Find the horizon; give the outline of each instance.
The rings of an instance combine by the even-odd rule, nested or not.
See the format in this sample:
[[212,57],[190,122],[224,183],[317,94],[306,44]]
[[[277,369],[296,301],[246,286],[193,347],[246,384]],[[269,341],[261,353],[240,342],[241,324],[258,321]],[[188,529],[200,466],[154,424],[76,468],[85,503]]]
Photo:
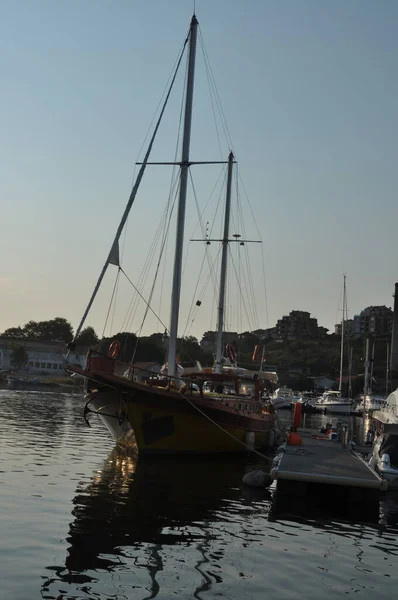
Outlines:
[[[394,27],[398,14],[398,5],[391,1],[354,0],[348,5],[342,0],[321,7],[315,0],[299,5],[291,0],[284,2],[252,0],[251,10],[236,1],[221,0],[216,6],[209,0],[197,1],[196,11],[235,148],[240,158],[239,167],[263,236],[267,297],[258,324],[265,330],[294,309],[307,311],[332,333],[340,320],[342,274],[347,272],[349,319],[368,306],[391,306],[396,275],[394,259],[398,249],[394,228],[397,212],[395,197],[398,180],[395,165],[396,99],[398,88],[394,61],[398,47]],[[76,328],[98,276],[131,189],[133,166],[157,103],[189,23],[191,11],[182,0],[167,6],[159,0],[144,6],[122,0],[112,7],[105,0],[97,0],[95,7],[77,2],[38,0],[34,6],[23,0],[18,3],[4,2],[0,36],[5,63],[0,122],[6,141],[2,149],[0,188],[3,200],[2,271],[0,275],[0,331],[61,314]],[[157,201],[150,205],[169,176],[152,169],[146,180],[134,217],[139,225],[134,229],[130,215],[129,232],[144,249],[154,216],[163,206]],[[205,95],[199,88],[194,109],[199,120],[193,130],[193,154],[202,160],[209,154],[206,143],[212,137]],[[85,322],[101,334],[114,278],[113,270],[106,282],[108,297],[101,296]],[[192,336],[216,329],[210,301],[192,327]],[[173,155],[163,141],[156,152],[164,160]],[[182,298],[186,305],[195,275],[188,273],[190,280]],[[168,328],[168,309],[159,296],[158,304]],[[208,175],[198,175],[199,189],[206,189]],[[172,124],[168,119],[164,131],[171,136]],[[254,264],[261,270],[260,259],[254,255]],[[146,328],[154,330],[153,319]]]

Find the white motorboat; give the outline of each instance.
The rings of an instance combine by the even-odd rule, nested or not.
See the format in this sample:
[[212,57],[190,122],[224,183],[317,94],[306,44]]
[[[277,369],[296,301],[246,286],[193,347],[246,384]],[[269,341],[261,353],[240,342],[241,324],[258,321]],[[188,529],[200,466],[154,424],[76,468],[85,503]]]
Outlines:
[[321,412],[339,414],[350,414],[352,405],[352,401],[348,399],[343,398],[340,391],[334,391],[330,390],[325,392],[317,401],[314,405],[316,409],[320,410]]
[[294,391],[287,387],[283,386],[275,391],[271,398],[271,402],[276,410],[285,409],[291,409],[291,404],[294,400]]
[[386,404],[386,397],[377,395],[369,393],[365,395],[360,395],[357,405],[354,412],[356,414],[362,414],[364,409],[366,414],[371,414],[375,411],[382,410]]
[[389,487],[398,488],[398,388],[388,396],[383,407],[372,414],[372,418],[374,430],[374,439],[369,464],[372,467],[383,477],[388,481]]

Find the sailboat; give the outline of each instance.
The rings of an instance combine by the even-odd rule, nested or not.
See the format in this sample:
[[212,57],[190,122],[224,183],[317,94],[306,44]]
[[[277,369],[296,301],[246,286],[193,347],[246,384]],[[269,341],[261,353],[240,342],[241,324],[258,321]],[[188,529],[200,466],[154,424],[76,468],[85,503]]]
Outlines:
[[[140,454],[175,454],[236,453],[259,447],[267,447],[273,444],[275,417],[271,408],[265,407],[262,398],[268,373],[261,371],[254,372],[237,366],[235,349],[230,344],[227,350],[228,359],[224,358],[223,334],[226,299],[226,281],[229,243],[235,241],[244,242],[249,240],[229,238],[232,177],[235,160],[232,151],[228,155],[226,196],[223,235],[221,241],[222,249],[219,290],[216,356],[214,368],[203,368],[199,366],[187,376],[179,364],[177,352],[177,338],[181,288],[185,214],[189,168],[193,163],[190,158],[190,145],[198,22],[194,14],[184,48],[188,48],[182,150],[181,160],[177,163],[180,175],[170,323],[167,361],[159,378],[150,377],[144,382],[138,380],[134,364],[121,365],[117,359],[120,345],[116,339],[111,343],[107,354],[90,350],[84,370],[69,364],[69,371],[85,376],[86,412],[93,411],[99,415],[117,442],[127,447],[135,447]],[[175,72],[157,123],[107,259],[87,308],[75,334],[76,339],[85,321],[108,266],[120,264],[118,243],[146,167],[149,162],[150,151],[175,79]],[[69,348],[74,349],[74,340]],[[182,54],[176,68],[181,63]]]
[[343,377],[345,329],[344,328],[347,309],[346,290],[346,276],[344,273],[343,280],[343,306],[341,326],[340,364],[339,383],[339,387],[338,391],[332,390],[327,390],[315,404],[316,408],[327,413],[344,414],[350,414],[352,406],[352,400],[342,397]]

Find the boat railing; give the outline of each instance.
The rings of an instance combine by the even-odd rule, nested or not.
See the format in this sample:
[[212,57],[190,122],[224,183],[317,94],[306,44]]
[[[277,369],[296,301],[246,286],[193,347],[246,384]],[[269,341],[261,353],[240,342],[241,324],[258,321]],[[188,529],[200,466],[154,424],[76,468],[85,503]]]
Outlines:
[[[187,376],[181,375],[174,376],[158,373],[144,367],[118,360],[117,357],[113,357],[96,350],[90,350],[87,356],[86,369],[87,375],[105,373],[151,386],[173,389],[185,395],[191,395],[198,394],[216,399],[232,401],[234,397],[245,396],[255,402],[262,402],[249,394],[232,394],[224,391],[224,384],[222,390],[217,390],[217,384],[222,385],[222,379],[228,379],[227,374],[219,374],[203,373],[203,382],[198,378],[199,373],[191,374]],[[203,386],[204,382],[213,380],[215,389],[211,391],[204,391]],[[239,375],[234,378],[242,378]],[[262,391],[258,389],[258,394]]]

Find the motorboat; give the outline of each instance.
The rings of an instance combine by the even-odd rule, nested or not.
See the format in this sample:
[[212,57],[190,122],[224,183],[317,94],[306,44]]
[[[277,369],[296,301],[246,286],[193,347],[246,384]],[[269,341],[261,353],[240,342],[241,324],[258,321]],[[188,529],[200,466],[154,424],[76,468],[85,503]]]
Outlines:
[[378,473],[388,481],[389,487],[398,488],[398,388],[387,397],[383,407],[373,412],[372,417],[372,421],[373,431],[368,432],[368,443],[370,442],[370,438],[373,434],[373,443],[369,463]]
[[276,410],[287,409],[291,409],[291,404],[294,400],[295,396],[293,390],[287,387],[283,386],[275,390],[275,391],[271,398],[271,402]]
[[329,390],[324,392],[320,398],[314,404],[315,408],[322,412],[326,413],[345,414],[350,414],[352,406],[352,401],[349,399],[343,398],[340,391]]

